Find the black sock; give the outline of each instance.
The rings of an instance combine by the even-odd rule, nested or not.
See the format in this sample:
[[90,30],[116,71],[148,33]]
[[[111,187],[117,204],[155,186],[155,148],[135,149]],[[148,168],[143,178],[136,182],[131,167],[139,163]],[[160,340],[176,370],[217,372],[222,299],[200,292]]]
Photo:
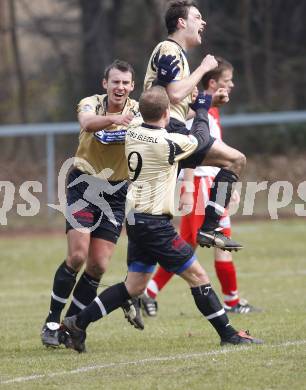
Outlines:
[[191,288],[192,294],[194,298],[196,305],[201,313],[206,317],[218,333],[222,340],[227,339],[238,332],[229,324],[229,320],[227,315],[216,294],[209,283],[198,287]]
[[92,277],[88,273],[84,272],[81,276],[76,285],[74,289],[73,294],[72,301],[68,310],[67,309],[66,318],[77,314],[91,303],[97,294],[97,289],[99,285],[100,280]]
[[61,313],[72,291],[76,282],[76,278],[77,272],[67,265],[65,261],[58,267],[54,277],[53,288],[51,296],[50,309],[46,322],[55,322],[59,323],[60,319]]
[[127,300],[131,298],[125,286],[124,281],[108,288],[105,290],[91,302],[89,306],[88,306],[77,315],[77,319],[76,324],[79,328],[85,330],[90,323],[96,321],[110,313],[119,307]]
[[221,169],[215,178],[212,187],[211,186],[209,201],[205,209],[205,219],[203,224],[200,230],[207,231],[216,229],[219,225],[220,219],[224,212],[224,210],[228,205],[231,197],[233,185],[238,180],[238,176],[233,172],[229,170],[225,169]]

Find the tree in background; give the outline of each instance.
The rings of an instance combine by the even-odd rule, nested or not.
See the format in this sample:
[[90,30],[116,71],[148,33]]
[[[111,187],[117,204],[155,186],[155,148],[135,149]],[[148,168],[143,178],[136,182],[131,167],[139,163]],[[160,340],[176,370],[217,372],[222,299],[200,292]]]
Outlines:
[[[141,91],[147,58],[156,43],[166,35],[163,20],[163,13],[168,0],[1,0],[0,19],[0,40],[3,55],[0,71],[2,90],[0,98],[0,113],[2,120],[7,122],[26,121],[51,121],[74,120],[74,105],[80,98],[100,91],[100,82],[104,68],[115,58],[122,58],[132,63],[136,70],[136,98]],[[304,70],[306,63],[304,43],[306,39],[306,2],[299,0],[288,2],[284,0],[238,0],[234,2],[226,0],[204,0],[197,2],[208,24],[203,49],[194,51],[191,56],[191,63],[197,63],[204,53],[211,52],[228,58],[235,64],[237,91],[233,96],[230,110],[235,111],[262,111],[292,109],[302,109],[306,93],[306,79]],[[13,98],[10,105],[11,117],[4,115],[6,100],[2,95]],[[12,94],[12,79],[13,75],[18,94]],[[12,38],[9,45],[7,38],[8,33]],[[37,108],[43,104],[43,111]]]
[[80,0],[82,33],[81,39],[82,45],[82,57],[81,62],[83,66],[83,86],[84,96],[89,96],[97,92],[97,80],[100,80],[103,75],[104,68],[110,63],[114,57],[114,43],[116,40],[117,26],[120,15],[122,0],[107,1],[95,0],[88,1],[86,0]]

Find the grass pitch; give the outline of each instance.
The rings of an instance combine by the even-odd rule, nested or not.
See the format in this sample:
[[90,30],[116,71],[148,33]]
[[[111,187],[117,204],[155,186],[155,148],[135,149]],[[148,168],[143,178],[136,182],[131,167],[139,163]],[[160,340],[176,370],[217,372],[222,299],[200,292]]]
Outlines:
[[[220,348],[218,338],[209,323],[201,317],[195,306],[190,292],[186,284],[176,276],[160,295],[158,318],[146,318],[144,332],[135,330],[125,321],[121,309],[89,327],[87,345],[88,353],[79,355],[73,351],[62,348],[52,350],[44,348],[40,342],[40,330],[48,309],[50,292],[54,271],[65,256],[66,250],[65,236],[0,238],[1,267],[0,280],[0,387],[4,389],[119,389],[182,389],[235,390],[306,389],[306,255],[305,249],[306,233],[305,220],[301,219],[292,221],[258,222],[235,224],[234,236],[244,244],[246,248],[234,256],[237,269],[240,295],[263,309],[262,313],[231,316],[232,324],[239,329],[250,329],[250,333],[265,340],[264,346]],[[111,265],[103,281],[106,285],[121,281],[125,275],[126,237],[122,236]],[[200,249],[197,256],[207,270],[216,289],[219,293],[219,286],[213,270],[212,250]]]

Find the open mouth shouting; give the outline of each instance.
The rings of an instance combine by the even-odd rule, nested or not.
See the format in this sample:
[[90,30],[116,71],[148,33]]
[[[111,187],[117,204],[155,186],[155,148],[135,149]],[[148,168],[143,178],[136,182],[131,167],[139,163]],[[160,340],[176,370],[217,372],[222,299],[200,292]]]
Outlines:
[[121,101],[124,97],[125,99],[126,94],[123,92],[115,92],[113,93],[114,97],[114,100],[119,101]]
[[119,98],[123,97],[126,95],[122,92],[114,92],[114,95]]

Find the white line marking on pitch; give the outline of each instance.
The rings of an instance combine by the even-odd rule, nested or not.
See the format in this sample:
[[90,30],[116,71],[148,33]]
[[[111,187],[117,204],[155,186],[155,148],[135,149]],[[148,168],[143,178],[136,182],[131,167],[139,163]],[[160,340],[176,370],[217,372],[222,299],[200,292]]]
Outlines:
[[[8,384],[19,383],[30,381],[34,381],[40,379],[57,377],[58,376],[69,375],[81,373],[108,368],[124,366],[143,364],[158,362],[163,361],[172,361],[184,359],[188,359],[199,358],[212,355],[214,356],[221,355],[249,350],[249,346],[244,347],[231,348],[225,349],[220,349],[201,353],[185,354],[173,355],[175,356],[156,357],[148,358],[134,361],[110,363],[109,364],[89,366],[82,367],[68,371],[63,371],[54,373],[46,374],[40,374],[28,376],[14,378],[4,381],[0,381],[0,385]],[[306,340],[301,340],[297,341],[288,341],[280,344],[270,345],[266,345],[267,347],[272,348],[280,348],[284,347],[297,346],[306,344]],[[262,348],[266,346],[265,345],[258,347],[258,348]]]

